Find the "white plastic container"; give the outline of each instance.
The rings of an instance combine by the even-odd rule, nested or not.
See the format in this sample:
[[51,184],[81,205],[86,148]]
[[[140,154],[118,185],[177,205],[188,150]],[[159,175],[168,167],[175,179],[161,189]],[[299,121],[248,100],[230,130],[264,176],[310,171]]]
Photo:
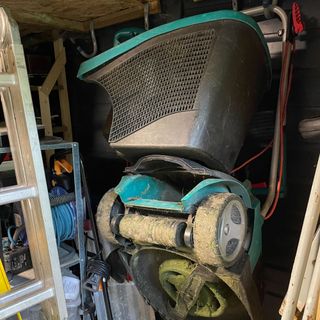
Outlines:
[[68,320],[79,320],[80,318],[80,308],[81,300],[80,295],[78,299],[79,300],[74,301],[70,300],[66,300],[66,303],[68,315]]
[[112,313],[114,320],[155,320],[155,315],[153,310],[144,300],[142,296],[141,296],[133,282],[118,283],[111,278],[108,282],[108,290],[109,294]]
[[63,276],[63,284],[65,296],[68,315],[68,320],[80,320],[80,306],[81,302],[80,293],[80,280],[77,278],[73,276]]

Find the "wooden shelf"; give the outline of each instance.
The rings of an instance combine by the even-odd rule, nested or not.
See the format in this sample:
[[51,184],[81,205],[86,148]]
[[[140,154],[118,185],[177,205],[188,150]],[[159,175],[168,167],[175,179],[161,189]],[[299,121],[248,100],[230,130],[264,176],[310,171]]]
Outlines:
[[1,0],[1,6],[9,8],[13,17],[19,24],[23,35],[33,33],[38,33],[42,31],[50,31],[54,29],[59,30],[64,30],[81,32],[85,32],[89,31],[91,21],[96,29],[144,17],[143,2],[149,1],[149,10],[150,14],[154,14],[160,12],[160,0],[95,0],[94,2],[81,0],[52,0],[48,1],[36,0]]

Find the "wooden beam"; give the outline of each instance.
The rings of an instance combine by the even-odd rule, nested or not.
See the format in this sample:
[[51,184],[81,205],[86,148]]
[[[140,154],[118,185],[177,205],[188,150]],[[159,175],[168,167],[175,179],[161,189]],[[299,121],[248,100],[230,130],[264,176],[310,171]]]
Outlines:
[[[41,87],[39,87],[38,90],[40,108],[41,122],[43,126],[44,124],[45,135],[50,137],[53,136],[53,131],[51,113],[50,103],[49,96],[45,94],[41,91]],[[53,150],[47,150],[49,151],[45,151],[45,156],[46,162],[48,167],[50,167],[50,159],[54,152]]]
[[21,10],[15,11],[12,10],[12,16],[18,23],[29,24],[27,25],[45,26],[56,29],[61,29],[71,31],[77,31],[82,32],[86,31],[85,27],[83,23],[78,21],[70,20],[57,17],[42,13],[33,13]]
[[[38,88],[42,86],[37,85],[39,86],[35,85],[30,85],[31,92],[32,91],[38,91]],[[58,90],[62,88],[63,87],[57,86],[59,85],[54,85],[51,91],[54,90]]]
[[64,69],[64,67],[66,63],[66,55],[64,49],[59,55],[51,69],[42,85],[40,90],[46,95],[48,96],[52,90],[59,76]]
[[[144,11],[142,1],[141,5],[132,7],[116,12],[102,16],[92,20],[94,24],[94,29],[98,29],[116,24],[136,19],[144,17]],[[150,14],[155,14],[160,12],[160,4],[159,0],[149,0],[150,8]],[[90,29],[90,21],[85,22],[85,29],[88,30]]]
[[45,128],[45,135],[48,136],[52,136],[53,134],[52,124],[51,115],[50,105],[49,100],[49,96],[45,94],[41,91],[41,87],[39,87],[38,92],[39,96],[40,110],[41,117],[41,121]]
[[[57,83],[58,81],[58,86],[62,88],[59,91],[60,108],[61,114],[61,120],[62,126],[66,127],[67,129],[68,130],[64,132],[64,139],[71,142],[73,140],[72,129],[70,110],[68,94],[67,83],[65,70],[64,67],[58,78]],[[54,41],[54,49],[55,57],[59,57],[63,52],[65,56],[65,49],[63,44],[63,40],[61,38]]]

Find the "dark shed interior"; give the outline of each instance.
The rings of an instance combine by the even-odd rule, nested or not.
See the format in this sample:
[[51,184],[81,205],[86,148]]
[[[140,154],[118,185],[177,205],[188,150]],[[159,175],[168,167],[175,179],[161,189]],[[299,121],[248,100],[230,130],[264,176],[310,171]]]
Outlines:
[[[320,2],[311,0],[299,1],[306,30],[298,37],[294,55],[292,85],[288,101],[285,134],[285,176],[278,205],[272,217],[264,223],[262,236],[263,240],[262,256],[257,267],[256,274],[263,303],[264,320],[280,319],[279,309],[287,291],[292,268],[320,148],[320,138],[304,140],[299,131],[299,123],[304,119],[320,117],[320,21]],[[100,200],[106,191],[118,184],[126,167],[133,164],[121,158],[117,154],[109,145],[107,139],[111,124],[112,110],[110,99],[104,89],[95,84],[85,82],[78,79],[77,75],[80,64],[85,60],[66,35],[64,43],[66,50],[66,69],[73,136],[73,140],[79,143],[81,153],[86,170],[93,211],[96,212]],[[250,126],[249,133],[236,163],[236,167],[265,147],[273,138],[274,121],[280,77],[280,52],[275,48],[272,57],[273,76],[271,89],[266,93]],[[161,13],[150,16],[150,27],[154,27],[182,18],[219,9],[232,8],[231,1],[222,1],[161,0]],[[260,157],[233,175],[241,181],[248,179],[255,185],[268,183],[271,154],[271,148]],[[96,30],[98,54],[112,48],[115,33],[124,28],[133,27],[144,27],[143,18],[136,19],[107,26]],[[33,40],[29,34],[22,37],[26,53],[48,56],[52,49],[51,44],[43,42],[36,45],[30,45]],[[77,43],[85,50],[91,51],[90,40],[88,36],[79,38]],[[235,2],[244,7],[259,5],[261,1],[246,0]],[[294,1],[278,1],[282,8],[289,11]],[[257,196],[262,201],[265,197],[265,192]]]

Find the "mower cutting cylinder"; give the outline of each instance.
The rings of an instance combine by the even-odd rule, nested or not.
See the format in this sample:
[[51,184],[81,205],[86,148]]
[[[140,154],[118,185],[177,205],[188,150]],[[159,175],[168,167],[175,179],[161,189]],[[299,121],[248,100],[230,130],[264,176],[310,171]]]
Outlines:
[[[125,214],[117,214],[110,218],[110,230],[114,235],[119,236],[139,245],[158,245],[179,250],[183,247],[189,247],[194,250],[195,255],[200,262],[207,265],[222,266],[232,266],[240,259],[244,251],[244,244],[247,238],[247,212],[244,204],[240,197],[231,193],[220,193],[213,194],[201,202],[194,215],[183,215],[179,218],[164,216],[162,210],[147,211],[144,209],[141,215],[141,208],[127,208]],[[190,245],[186,241],[188,233],[190,240]],[[191,218],[187,222],[187,217]]]
[[173,248],[183,246],[184,244],[183,238],[186,225],[185,221],[166,217],[145,216],[138,214],[125,214],[121,220],[119,226],[119,233],[124,237],[131,240],[136,243],[141,244],[155,244]]

